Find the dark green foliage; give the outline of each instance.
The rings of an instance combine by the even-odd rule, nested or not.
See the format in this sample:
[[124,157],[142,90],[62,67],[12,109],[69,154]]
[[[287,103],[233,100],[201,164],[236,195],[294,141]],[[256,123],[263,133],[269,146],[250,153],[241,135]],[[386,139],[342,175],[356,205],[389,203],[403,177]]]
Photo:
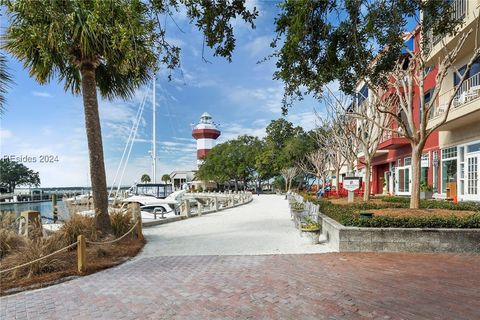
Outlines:
[[199,169],[197,176],[203,180],[212,180],[218,183],[223,183],[230,180],[241,181],[250,181],[254,176],[256,157],[261,149],[262,143],[256,137],[244,135],[237,138],[220,144],[216,146],[208,153]]
[[[278,58],[277,67],[274,78],[282,80],[285,84],[284,113],[290,105],[288,97],[302,97],[302,89],[319,97],[325,85],[335,80],[339,81],[341,89],[347,93],[353,93],[357,82],[362,79],[367,79],[378,86],[386,81],[386,73],[392,69],[404,45],[402,36],[406,29],[408,22],[414,19],[420,22],[420,12],[423,11],[423,20],[420,26],[424,31],[431,30],[434,36],[451,34],[461,21],[453,19],[451,1],[421,0],[321,0],[286,0],[280,5],[281,11],[275,22],[277,37],[271,45],[279,49],[272,55]],[[430,39],[424,36],[423,40],[425,44]],[[376,64],[370,63],[376,57]]]
[[16,186],[24,185],[33,186],[39,186],[40,182],[39,173],[32,170],[27,167],[21,163],[18,163],[14,161],[10,161],[8,158],[0,159],[0,187],[5,188],[7,192],[13,192]]
[[12,82],[12,79],[10,74],[6,65],[6,56],[2,53],[0,53],[0,115],[3,113],[5,104],[5,95],[7,92],[8,85]]
[[[327,200],[314,200],[314,202],[320,206],[320,211],[331,218],[346,226],[385,228],[480,228],[480,204],[467,202],[465,203],[454,204],[450,202],[440,201],[426,200],[422,202],[422,208],[430,208],[443,209],[477,211],[479,212],[465,217],[450,216],[446,217],[435,216],[431,217],[403,217],[375,216],[370,219],[361,219],[358,212],[371,209],[392,208],[408,208],[408,198],[392,197],[388,197],[389,201],[386,201],[385,205],[381,204],[365,203],[357,203],[350,205],[336,205]],[[396,203],[392,199],[398,200]],[[407,199],[406,203],[403,199]]]

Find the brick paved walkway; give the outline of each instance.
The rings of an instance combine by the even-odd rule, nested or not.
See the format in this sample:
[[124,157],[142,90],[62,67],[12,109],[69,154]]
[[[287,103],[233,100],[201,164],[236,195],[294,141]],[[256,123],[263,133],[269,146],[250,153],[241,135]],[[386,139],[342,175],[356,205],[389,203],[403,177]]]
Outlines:
[[[0,298],[0,319],[241,319],[476,319],[480,319],[480,256],[436,254],[341,254],[337,253],[307,254],[329,251],[326,245],[304,245],[293,227],[285,199],[275,196],[260,196],[248,205],[201,217],[145,229],[148,242],[143,252],[134,260],[114,268],[47,288]],[[272,253],[284,255],[267,255]]]
[[145,257],[99,273],[43,289],[0,298],[0,319],[372,319],[480,319],[480,257],[442,254],[350,254],[328,253],[324,254],[295,255]]

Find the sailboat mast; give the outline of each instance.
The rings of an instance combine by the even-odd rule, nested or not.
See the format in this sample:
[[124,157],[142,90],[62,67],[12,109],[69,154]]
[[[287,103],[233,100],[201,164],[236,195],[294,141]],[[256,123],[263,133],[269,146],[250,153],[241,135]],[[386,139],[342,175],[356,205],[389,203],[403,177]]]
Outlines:
[[152,178],[153,183],[156,183],[156,75],[154,75],[153,80],[153,97],[152,101],[153,111],[153,140],[152,157],[153,166],[152,164],[153,173]]

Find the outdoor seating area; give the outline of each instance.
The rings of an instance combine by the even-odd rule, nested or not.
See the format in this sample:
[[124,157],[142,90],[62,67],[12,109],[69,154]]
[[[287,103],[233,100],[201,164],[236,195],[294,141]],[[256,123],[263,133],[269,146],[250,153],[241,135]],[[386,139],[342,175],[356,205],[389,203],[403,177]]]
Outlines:
[[295,228],[299,230],[301,236],[307,238],[308,243],[314,244],[318,244],[321,231],[321,220],[319,216],[319,206],[313,203],[308,201],[304,201],[303,197],[297,194],[292,193],[288,193],[287,196],[288,201],[292,219],[294,223]]

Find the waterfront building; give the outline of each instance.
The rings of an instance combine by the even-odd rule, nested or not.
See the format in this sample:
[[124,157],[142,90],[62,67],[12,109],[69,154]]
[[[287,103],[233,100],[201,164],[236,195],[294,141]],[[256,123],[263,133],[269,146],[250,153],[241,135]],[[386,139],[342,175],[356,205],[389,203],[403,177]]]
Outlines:
[[[443,199],[456,199],[460,201],[480,201],[480,176],[479,172],[480,160],[480,57],[473,64],[465,81],[455,95],[446,123],[430,135],[423,150],[421,162],[421,181],[432,189],[433,197]],[[372,164],[370,194],[388,194],[406,196],[411,195],[411,146],[406,138],[387,131],[384,135]],[[424,92],[420,93],[417,86],[414,98],[414,122],[418,127],[420,116],[419,100],[422,93],[426,102],[432,98],[437,72],[436,64],[446,52],[442,49],[444,45],[450,49],[456,45],[463,31],[473,27],[478,23],[478,4],[474,1],[456,0],[452,2],[455,16],[465,20],[456,35],[442,39],[433,39],[431,52],[427,61],[428,66],[424,87]],[[475,44],[480,42],[480,35],[473,31],[462,48],[453,67],[445,78],[427,127],[431,128],[441,119],[446,109],[448,99],[460,81],[459,76],[472,56],[475,48]],[[418,53],[419,37],[418,31],[413,31],[406,39],[406,48]],[[356,91],[368,100],[369,92],[365,85],[359,84]],[[365,169],[358,165],[358,175],[364,175]],[[458,70],[459,74],[453,71]]]

